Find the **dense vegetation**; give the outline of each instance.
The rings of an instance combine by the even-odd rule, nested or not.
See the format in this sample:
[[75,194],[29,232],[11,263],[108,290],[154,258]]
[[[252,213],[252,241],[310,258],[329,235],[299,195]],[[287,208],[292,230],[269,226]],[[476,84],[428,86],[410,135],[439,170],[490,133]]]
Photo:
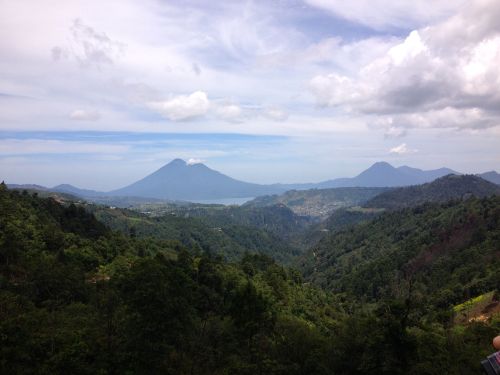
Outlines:
[[364,207],[375,208],[383,208],[392,210],[418,206],[430,202],[443,203],[455,199],[466,199],[472,196],[480,198],[495,195],[500,195],[500,186],[473,175],[448,175],[425,184],[399,188],[384,192],[374,197],[364,204]]
[[147,215],[124,209],[114,209],[98,206],[89,206],[88,209],[94,213],[97,218],[111,228],[141,238],[174,239],[179,241],[185,246],[220,255],[228,260],[240,259],[245,252],[264,253],[283,263],[290,263],[293,257],[300,254],[298,247],[293,242],[294,236],[304,231],[310,219],[297,217],[292,211],[283,207],[273,207],[258,209],[252,209],[233,207],[214,206],[210,208],[181,206],[174,208],[168,205],[168,211],[163,215]]
[[[279,265],[269,257],[259,254],[246,254],[238,262],[230,263],[198,247],[189,248],[176,241],[140,238],[111,231],[80,206],[59,204],[53,200],[11,191],[0,185],[0,374],[321,374],[480,374],[478,361],[488,353],[490,339],[500,328],[498,320],[456,326],[450,321],[423,314],[421,308],[412,303],[413,294],[399,293],[397,288],[369,304],[359,302],[363,293],[332,294],[305,282],[299,272]],[[456,221],[464,213],[477,212],[474,220],[466,218],[466,223],[477,223],[488,232],[474,233],[475,243],[483,245],[496,240],[498,233],[498,199],[469,202],[431,209],[440,211],[455,207]],[[429,305],[443,314],[453,312],[448,307]],[[490,287],[487,271],[484,276],[487,281],[478,291]],[[374,222],[385,220],[386,213]],[[450,219],[442,224],[456,223]]]
[[415,208],[382,214],[370,222],[364,223],[327,237],[314,247],[302,263],[308,278],[331,289],[373,301],[389,296],[404,284],[417,297],[425,298],[425,305],[445,308],[485,292],[500,289],[500,196],[482,199],[472,198],[465,201],[452,201],[445,204],[429,204]]
[[316,220],[308,216],[302,216],[295,214],[290,208],[277,204],[265,207],[241,206],[210,206],[180,206],[175,211],[171,211],[173,214],[186,217],[195,217],[200,218],[214,226],[218,226],[237,225],[262,229],[273,233],[285,239],[293,238],[294,234],[300,233]]
[[356,207],[351,207],[349,208],[342,208],[335,211],[326,219],[309,227],[305,232],[301,233],[300,240],[301,248],[310,249],[322,239],[328,236],[360,223],[372,220],[379,215],[384,212],[384,209],[375,209]]

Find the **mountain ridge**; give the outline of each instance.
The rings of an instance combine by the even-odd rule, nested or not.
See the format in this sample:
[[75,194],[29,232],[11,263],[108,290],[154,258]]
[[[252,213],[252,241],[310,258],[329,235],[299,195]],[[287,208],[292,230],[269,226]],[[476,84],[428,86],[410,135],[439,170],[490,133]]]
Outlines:
[[[449,174],[462,174],[448,168],[440,168],[432,170],[424,170],[407,166],[395,167],[384,161],[377,162],[354,177],[332,179],[317,183],[281,184],[260,184],[240,181],[213,169],[201,163],[188,163],[181,159],[177,158],[141,179],[124,187],[105,192],[88,189],[82,189],[72,185],[62,184],[49,188],[37,185],[15,185],[16,188],[31,187],[36,186],[40,189],[73,194],[85,198],[110,197],[132,197],[155,199],[188,201],[233,198],[250,198],[267,195],[280,194],[290,190],[322,189],[352,187],[396,187],[416,185],[426,183]],[[491,182],[500,184],[500,174],[494,171],[477,175]]]
[[449,168],[441,168],[433,170],[423,170],[407,166],[395,167],[388,163],[383,161],[374,163],[373,165],[356,176],[351,178],[339,178],[319,183],[320,188],[353,187],[394,187],[414,185],[428,182],[448,174],[461,174]]

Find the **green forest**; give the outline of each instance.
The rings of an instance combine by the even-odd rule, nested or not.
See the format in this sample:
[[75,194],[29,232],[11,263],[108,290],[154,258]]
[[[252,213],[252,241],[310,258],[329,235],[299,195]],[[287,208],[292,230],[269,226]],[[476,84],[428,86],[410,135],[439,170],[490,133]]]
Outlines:
[[500,282],[500,197],[459,199],[375,214],[346,211],[329,220],[327,233],[320,238],[310,235],[316,224],[278,207],[268,211],[245,208],[232,212],[234,221],[217,212],[203,214],[150,217],[133,212],[77,203],[59,203],[53,198],[43,198],[34,193],[11,190],[0,184],[0,374],[239,374],[481,374],[480,361],[491,352],[490,341],[500,330],[500,316],[493,313],[498,306]]

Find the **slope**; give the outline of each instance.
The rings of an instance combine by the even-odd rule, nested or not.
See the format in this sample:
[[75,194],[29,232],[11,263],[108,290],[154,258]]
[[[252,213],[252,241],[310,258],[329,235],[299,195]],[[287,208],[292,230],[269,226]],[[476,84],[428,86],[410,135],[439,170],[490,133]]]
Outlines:
[[445,307],[460,303],[469,298],[498,288],[500,284],[500,196],[480,199],[472,198],[466,201],[457,201],[444,204],[429,204],[410,209],[385,213],[373,220],[324,238],[301,260],[300,265],[309,280],[339,292],[343,292],[371,300],[383,298],[398,292],[397,288],[413,286],[411,292],[425,296],[427,304],[437,307]]
[[470,175],[447,175],[432,182],[420,185],[399,188],[385,192],[369,200],[364,206],[370,208],[398,209],[408,207],[413,207],[428,202],[445,202],[454,199],[465,199],[472,196],[479,197],[486,197],[500,194],[500,186],[494,184],[476,176]]
[[88,207],[99,220],[111,228],[139,238],[153,238],[161,240],[169,239],[178,241],[187,247],[218,255],[228,260],[238,260],[246,253],[263,253],[283,263],[290,263],[292,259],[300,254],[299,250],[292,244],[289,238],[284,238],[290,228],[301,228],[307,223],[297,223],[292,212],[277,212],[273,210],[259,210],[259,212],[240,212],[238,207],[227,208],[218,206],[210,209],[195,209],[187,210],[180,207],[171,209],[169,213],[163,215],[152,217],[133,211],[125,209],[112,209],[100,206]]

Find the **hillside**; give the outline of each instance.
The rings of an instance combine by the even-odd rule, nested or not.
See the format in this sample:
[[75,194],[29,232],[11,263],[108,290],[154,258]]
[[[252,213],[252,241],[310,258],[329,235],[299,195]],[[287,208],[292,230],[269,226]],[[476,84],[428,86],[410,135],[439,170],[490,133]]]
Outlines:
[[[205,214],[188,211],[180,211],[174,210],[159,216],[152,217],[129,210],[123,209],[112,209],[98,206],[88,208],[95,214],[97,219],[113,229],[138,238],[154,238],[160,240],[170,239],[179,241],[184,246],[220,256],[225,259],[234,261],[242,258],[245,253],[262,253],[272,257],[283,263],[290,263],[300,252],[289,240],[281,236],[289,228],[301,228],[295,221],[282,220],[282,222],[270,220],[277,215],[270,217],[261,212],[257,217],[250,217],[244,214],[240,214],[240,219],[231,220],[236,214],[229,214],[229,211],[222,207],[205,210]],[[223,210],[218,214],[219,209]]]
[[306,190],[292,190],[280,195],[276,195],[259,197],[245,204],[245,206],[254,207],[262,207],[280,204],[289,208],[298,215],[326,218],[336,210],[342,208],[360,205],[377,195],[388,190],[387,188],[370,188],[357,187],[353,188],[314,189]]
[[354,295],[361,299],[378,300],[394,293],[403,285],[412,285],[412,293],[420,295],[429,305],[445,307],[460,303],[469,298],[498,288],[500,263],[500,196],[489,198],[471,199],[443,204],[429,204],[410,209],[382,214],[373,220],[323,238],[300,262],[307,279],[335,291]]
[[398,188],[390,191],[385,192],[373,198],[364,204],[364,207],[373,208],[398,209],[417,206],[424,203],[431,202],[446,202],[453,199],[466,199],[472,196],[481,198],[496,195],[500,195],[500,187],[479,177],[471,175],[450,175],[440,178],[430,183],[414,186]]
[[337,232],[339,232],[363,222],[369,221],[374,219],[384,211],[383,209],[371,209],[359,207],[347,207],[335,211],[327,218],[320,222],[310,226],[306,231],[301,234],[299,244],[302,244],[302,248],[310,249],[322,239]]

